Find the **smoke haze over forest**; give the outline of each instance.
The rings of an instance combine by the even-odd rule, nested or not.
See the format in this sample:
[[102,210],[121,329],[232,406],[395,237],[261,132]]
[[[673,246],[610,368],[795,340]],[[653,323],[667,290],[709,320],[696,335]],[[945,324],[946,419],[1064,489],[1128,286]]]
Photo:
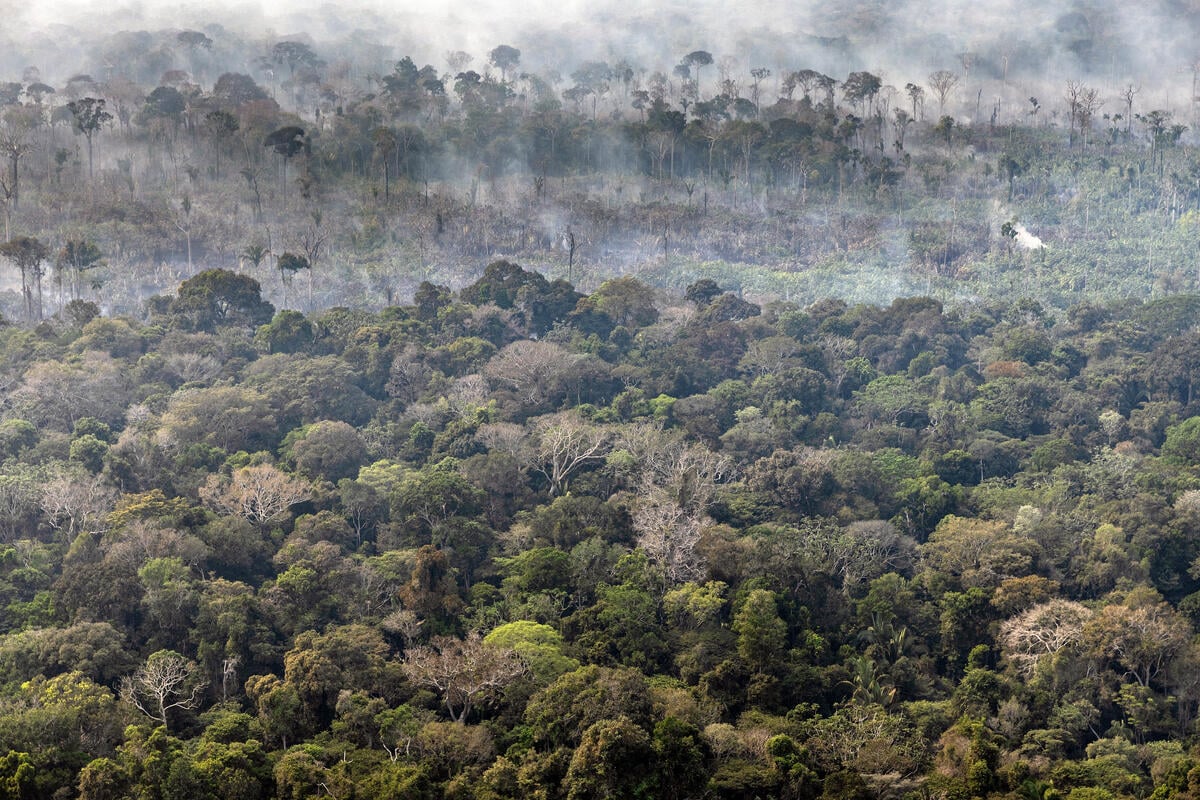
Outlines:
[[[173,30],[189,27],[234,35],[250,41],[304,36],[326,55],[351,60],[366,69],[382,68],[403,55],[444,68],[444,53],[461,49],[473,54],[480,69],[487,51],[503,42],[522,50],[522,68],[569,73],[580,61],[627,59],[638,68],[669,69],[683,54],[698,48],[735,60],[742,72],[759,65],[775,69],[815,68],[840,77],[854,68],[879,70],[893,83],[920,78],[935,69],[975,72],[982,79],[1058,83],[1067,78],[1089,80],[1110,91],[1131,81],[1167,100],[1187,101],[1194,66],[1200,59],[1200,4],[1193,0],[1159,0],[1145,4],[1093,3],[1048,4],[1024,0],[979,4],[960,1],[889,3],[866,0],[832,4],[754,0],[736,5],[711,0],[660,2],[636,11],[627,4],[537,0],[516,6],[512,3],[435,5],[407,3],[361,2],[352,6],[323,3],[234,4],[145,2],[98,6],[87,0],[65,0],[29,5],[13,0],[0,0],[4,25],[0,35],[0,67],[9,75],[37,65],[45,78],[62,80],[77,72],[99,72],[122,51],[117,32]],[[249,61],[255,54],[242,52],[230,56]],[[231,63],[220,68],[245,69],[247,64]]]
[[[329,303],[391,304],[426,280],[461,287],[492,257],[508,257],[589,290],[615,274],[636,272],[658,287],[681,289],[705,271],[750,292],[796,301],[832,295],[877,301],[920,292],[965,298],[1028,275],[1016,230],[1045,240],[1037,265],[1058,261],[1071,268],[1039,270],[1065,307],[1081,292],[1140,296],[1200,281],[1190,211],[1200,220],[1200,162],[1193,157],[1200,130],[1200,0],[1154,0],[1141,4],[850,0],[846,2],[667,0],[642,7],[576,0],[436,5],[363,0],[347,6],[319,0],[279,3],[54,0],[39,5],[0,0],[0,138],[5,235],[93,239],[114,275],[139,276],[119,291],[108,283],[105,311],[130,311],[202,268],[252,264],[284,308],[290,277],[272,267],[276,256],[308,251],[352,290],[302,300],[308,310]],[[1131,251],[1146,264],[1135,282],[1126,281]],[[1058,279],[1103,262],[1102,274]],[[88,108],[99,109],[90,133],[80,125]]]

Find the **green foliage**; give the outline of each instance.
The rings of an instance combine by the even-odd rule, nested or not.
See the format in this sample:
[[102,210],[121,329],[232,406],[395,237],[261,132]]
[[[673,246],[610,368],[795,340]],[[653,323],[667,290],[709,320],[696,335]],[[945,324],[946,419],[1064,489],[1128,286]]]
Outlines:
[[259,328],[255,335],[255,343],[267,353],[289,353],[302,352],[312,347],[315,337],[315,331],[313,326],[303,314],[292,310],[282,310],[277,313],[269,323]]
[[1164,457],[1174,459],[1190,465],[1200,464],[1200,417],[1192,417],[1166,429],[1166,438],[1162,446],[1162,453]]
[[585,730],[572,758],[565,779],[568,800],[586,800],[606,798],[625,800],[651,795],[653,791],[650,784],[653,774],[651,767],[654,751],[651,741],[645,730],[624,717],[597,721]]
[[[1184,746],[1197,714],[1200,498],[1193,295],[1170,295],[1146,304],[1078,306],[1062,317],[1054,297],[959,302],[955,293],[870,304],[765,302],[755,271],[690,273],[683,301],[644,277],[595,275],[590,296],[507,260],[469,278],[419,286],[411,305],[273,314],[249,275],[201,273],[152,309],[150,326],[134,317],[0,327],[0,357],[10,378],[0,455],[0,794],[162,800],[172,797],[866,797],[884,793],[947,797],[1188,796],[1192,764]],[[546,481],[548,436],[575,418],[612,449],[567,480]],[[250,472],[305,484],[286,514],[254,516],[268,498],[227,491]],[[310,144],[320,192],[334,191],[338,142],[359,120],[344,109]],[[482,76],[461,83],[491,122],[522,113]],[[658,133],[679,122],[680,171],[693,169],[685,140],[720,118],[701,103],[693,122],[657,115]],[[427,214],[443,214],[441,238],[468,236],[477,211],[443,205],[431,189]],[[426,102],[416,65],[401,67],[379,104]],[[416,195],[401,180],[371,224],[393,225]],[[1001,176],[1019,197],[1031,181],[1060,179],[1030,167]],[[848,202],[875,165],[841,163]],[[742,120],[744,136],[817,136]],[[362,131],[368,154],[386,114],[439,115],[388,107]],[[942,252],[968,292],[977,265]],[[152,672],[171,663],[183,677],[155,692]],[[686,575],[660,568],[672,547],[688,555]],[[814,193],[820,191],[823,155],[805,150]],[[903,208],[934,226],[931,206]],[[289,122],[262,121],[256,138]],[[973,132],[956,122],[952,147]],[[858,224],[848,212],[836,236]]]
[[[592,725],[620,717],[628,724],[642,729],[644,734],[652,719],[648,685],[641,674],[626,668],[611,668],[588,665],[560,677],[532,697],[525,711],[525,719],[539,744],[551,747],[576,744]],[[572,714],[562,715],[562,709],[571,708]]]
[[335,483],[356,475],[367,459],[367,450],[362,438],[353,426],[343,421],[320,421],[293,432],[285,439],[284,446],[290,458],[299,472],[311,478],[321,478]]
[[738,653],[751,669],[761,671],[778,662],[787,644],[787,625],[777,612],[775,594],[761,589],[754,589],[742,602],[734,617],[732,628],[737,635]]
[[520,620],[502,625],[492,630],[483,640],[484,644],[513,650],[526,664],[535,682],[540,685],[547,685],[565,673],[572,672],[580,667],[579,662],[565,653],[562,636],[550,626],[525,620]]
[[210,269],[183,282],[170,306],[172,321],[189,330],[210,331],[224,325],[255,328],[270,321],[275,309],[261,298],[261,290],[258,282],[247,276],[220,269]]

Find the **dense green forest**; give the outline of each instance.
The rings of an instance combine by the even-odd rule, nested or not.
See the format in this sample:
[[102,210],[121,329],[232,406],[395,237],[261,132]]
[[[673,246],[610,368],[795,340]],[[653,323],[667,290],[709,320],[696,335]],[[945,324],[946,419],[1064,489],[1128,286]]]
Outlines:
[[458,292],[422,283],[411,306],[276,313],[252,278],[227,270],[205,270],[149,304],[147,320],[101,316],[93,303],[74,301],[53,321],[0,328],[0,362],[7,387],[0,475],[0,784],[7,797],[202,798],[1040,797],[1193,797],[1200,773],[1192,747],[1200,699],[1200,402],[1191,391],[1200,359],[1200,295],[1176,295],[1146,304],[1078,304],[1059,317],[1029,299],[953,310],[925,296],[886,305],[751,303],[703,279],[672,298],[631,277],[608,279],[589,295],[503,260]]
[[379,71],[298,37],[254,45],[216,28],[112,34],[96,58],[105,71],[49,85],[35,67],[0,87],[0,278],[0,797],[97,800],[753,798],[1178,800],[1200,796],[1200,346],[1200,162],[1187,109],[1164,108],[1132,84],[1110,96],[1080,80],[1030,91],[1023,73],[962,55],[961,68],[906,78],[739,64],[696,49],[666,73],[620,59],[574,65],[569,77],[523,69],[518,48],[446,53],[447,72],[402,56]]

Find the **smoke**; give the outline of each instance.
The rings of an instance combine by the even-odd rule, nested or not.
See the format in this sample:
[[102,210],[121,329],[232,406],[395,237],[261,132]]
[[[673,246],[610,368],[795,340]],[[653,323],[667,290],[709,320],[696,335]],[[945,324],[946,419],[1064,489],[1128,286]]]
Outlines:
[[1017,246],[1024,250],[1038,250],[1045,249],[1046,245],[1040,238],[1029,231],[1023,224],[1018,223],[1013,226],[1014,240]]
[[[687,53],[701,48],[737,67],[739,75],[758,65],[773,70],[776,77],[789,70],[814,68],[841,80],[850,70],[875,70],[896,86],[923,80],[932,70],[949,69],[964,75],[964,92],[974,75],[982,92],[995,93],[985,82],[1090,80],[1113,92],[1125,83],[1178,86],[1181,97],[1190,94],[1191,75],[1186,72],[1200,57],[1200,0],[1158,0],[1137,4],[1080,0],[1064,4],[1025,0],[997,0],[985,4],[956,0],[890,2],[861,0],[832,3],[749,0],[733,6],[721,0],[662,0],[640,8],[611,0],[531,0],[521,3],[438,4],[360,0],[355,4],[264,2],[245,4],[148,0],[101,5],[88,0],[55,0],[37,5],[0,0],[4,29],[0,34],[0,68],[17,77],[25,66],[38,65],[45,79],[64,80],[70,73],[102,70],[94,46],[116,32],[220,28],[253,44],[304,34],[328,51],[349,51],[364,43],[443,68],[448,51],[463,50],[473,55],[472,69],[486,68],[487,53],[500,43],[522,50],[521,69],[557,71],[565,76],[582,61],[625,59],[641,71],[669,70]],[[716,81],[718,67],[715,63],[703,78]]]

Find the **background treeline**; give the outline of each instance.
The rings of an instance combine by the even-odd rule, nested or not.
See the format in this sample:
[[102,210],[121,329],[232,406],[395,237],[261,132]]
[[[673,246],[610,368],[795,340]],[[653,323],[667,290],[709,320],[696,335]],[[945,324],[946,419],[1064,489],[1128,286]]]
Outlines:
[[206,270],[149,303],[148,321],[101,315],[85,300],[34,327],[0,327],[0,370],[6,389],[0,443],[0,782],[7,797],[156,798],[688,798],[823,797],[1190,798],[1200,781],[1195,742],[1200,693],[1200,399],[1192,392],[1200,359],[1199,295],[1178,295],[1148,304],[1079,304],[1058,316],[1030,300],[949,309],[925,296],[876,305],[750,303],[704,279],[669,297],[628,276],[605,281],[591,295],[500,260],[459,292],[425,282],[411,303],[380,311],[274,312],[251,277]]
[[[37,317],[82,296],[114,312],[137,313],[145,296],[166,291],[205,268],[239,268],[257,279],[275,304],[310,311],[337,305],[377,307],[411,296],[423,279],[460,288],[479,277],[480,265],[504,256],[591,290],[607,278],[634,271],[652,285],[679,290],[704,277],[734,289],[809,303],[830,296],[880,303],[920,293],[949,300],[1036,293],[1046,306],[1063,310],[1086,297],[1141,299],[1200,288],[1200,163],[1193,132],[1197,103],[1175,108],[1167,100],[1174,70],[1155,88],[1108,77],[1101,85],[1067,79],[1049,86],[962,53],[947,70],[891,76],[859,68],[828,74],[802,64],[743,64],[726,54],[692,50],[665,72],[619,58],[538,70],[525,69],[519,49],[503,44],[482,55],[450,51],[438,65],[332,49],[298,38],[250,43],[217,29],[113,34],[94,71],[49,85],[34,66],[0,84],[0,192],[7,240],[28,236],[43,246],[42,257],[11,265],[7,315]],[[1022,225],[1050,246],[1031,250]]]

